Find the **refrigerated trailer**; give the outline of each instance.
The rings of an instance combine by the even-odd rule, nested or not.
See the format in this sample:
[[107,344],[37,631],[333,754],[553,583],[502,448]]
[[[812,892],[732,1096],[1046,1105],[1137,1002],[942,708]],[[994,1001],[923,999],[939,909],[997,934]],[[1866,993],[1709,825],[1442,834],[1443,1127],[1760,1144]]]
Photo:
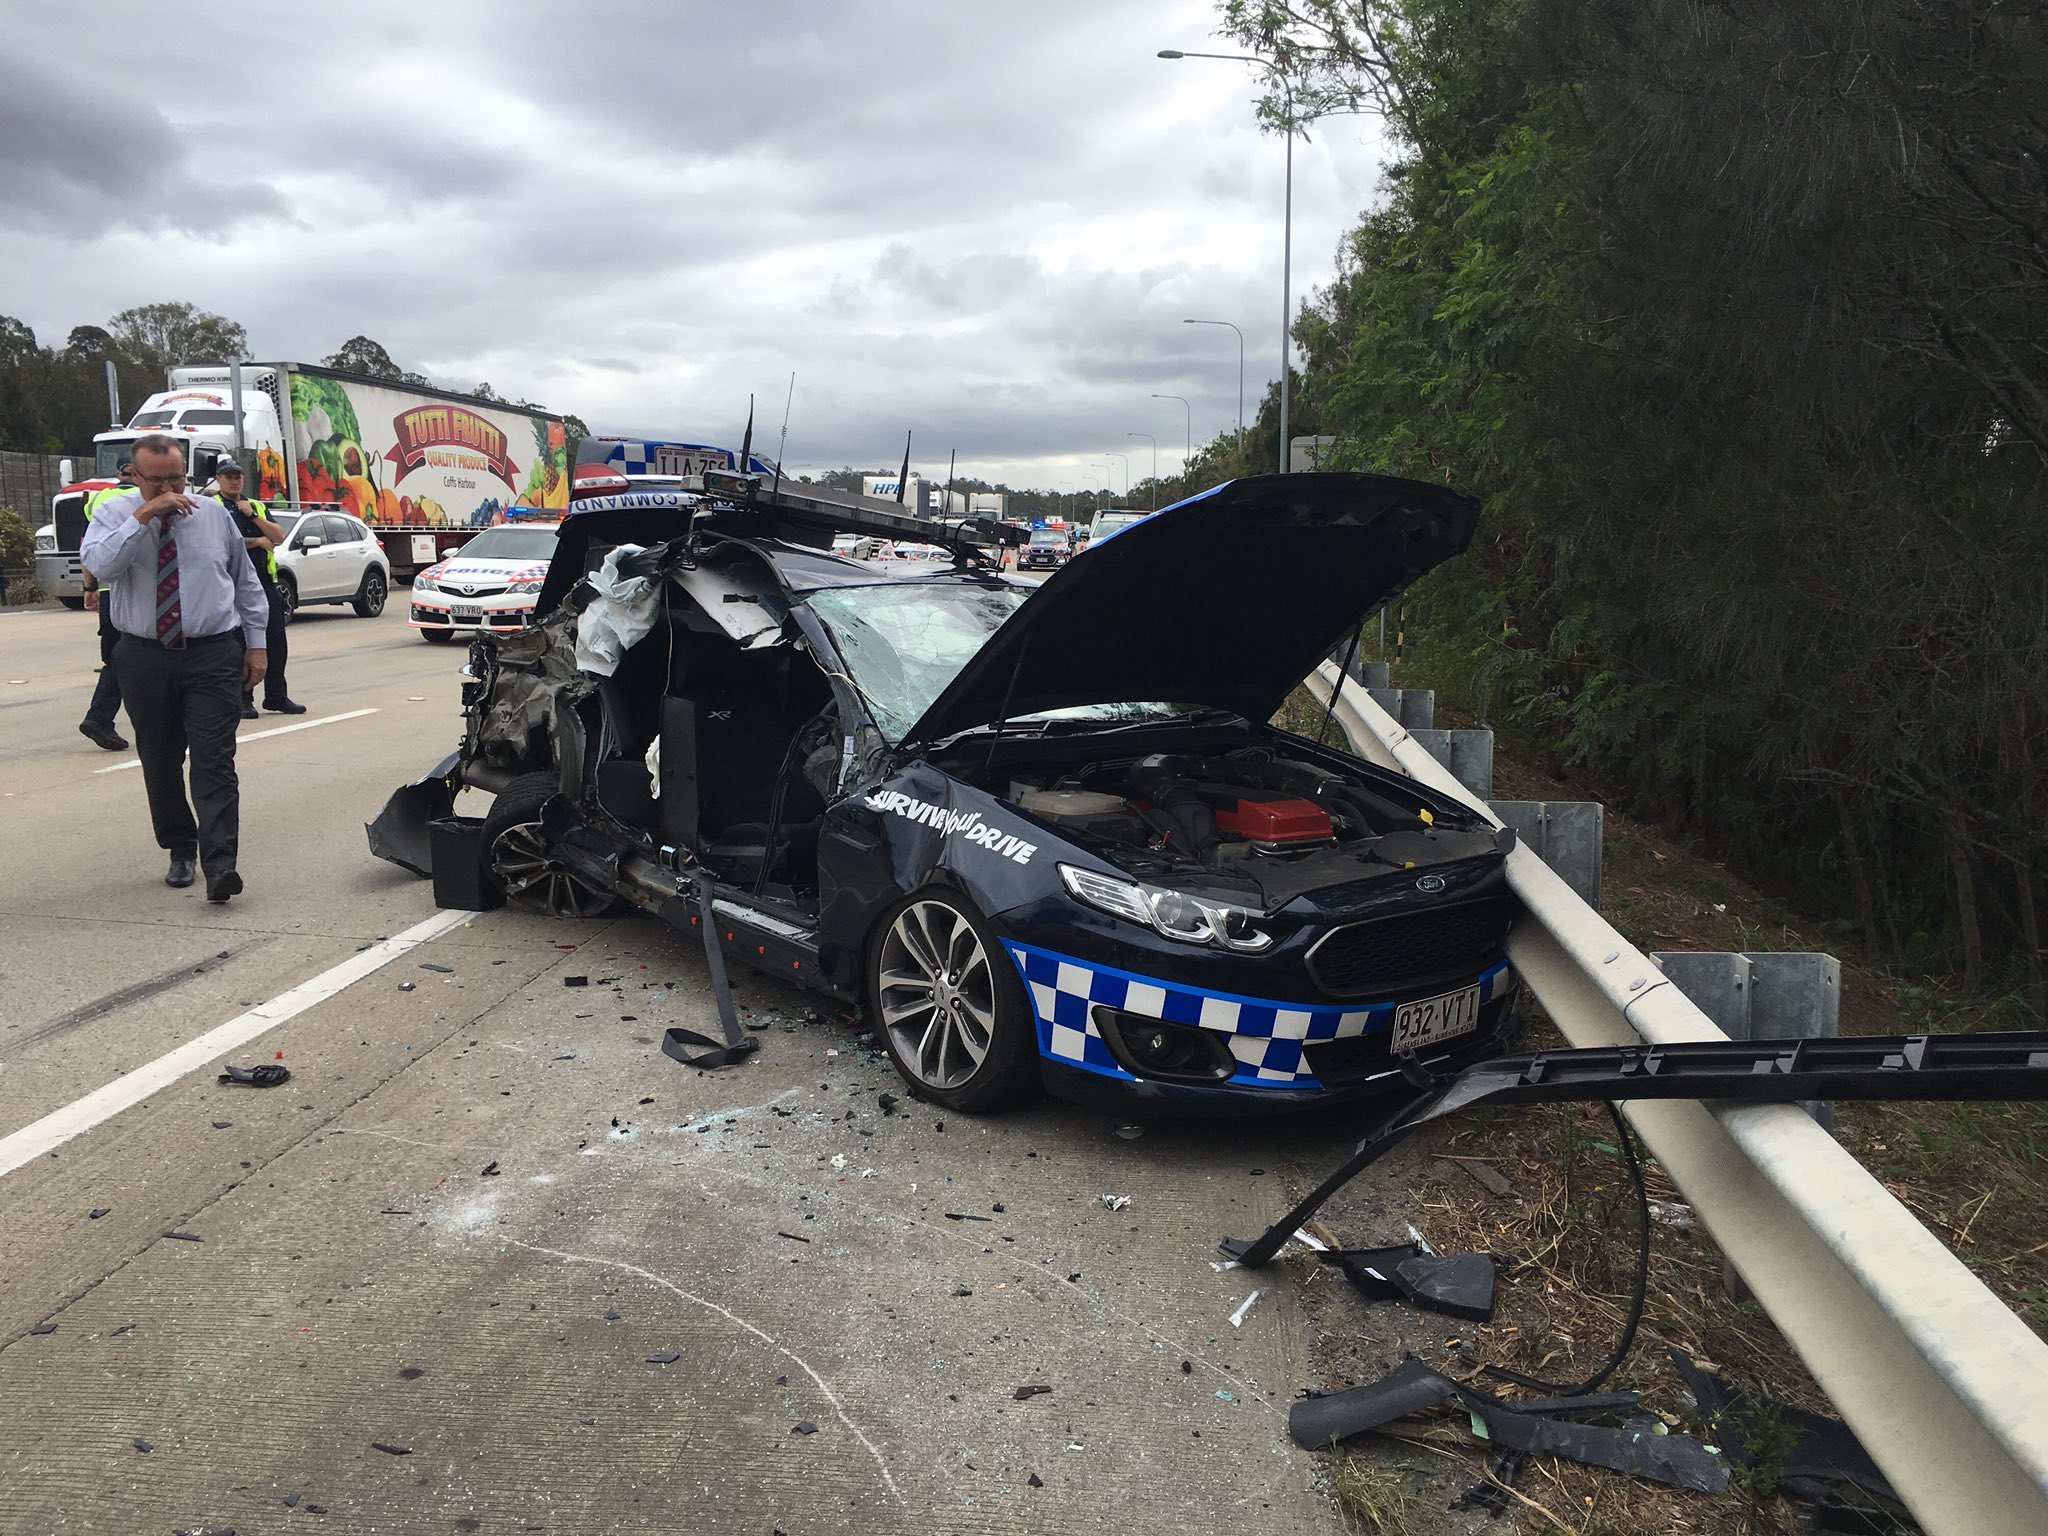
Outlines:
[[[298,363],[253,363],[240,365],[241,435],[250,494],[283,511],[344,510],[371,525],[400,581],[443,557],[483,527],[527,517],[558,517],[568,506],[571,472],[563,418],[525,407]],[[82,591],[78,554],[90,495],[111,484],[138,437],[159,432],[184,442],[191,484],[202,485],[221,457],[236,452],[234,367],[226,364],[170,368],[166,389],[147,398],[124,426],[96,435],[91,474],[59,490],[37,542],[37,579],[44,592],[73,602]]]

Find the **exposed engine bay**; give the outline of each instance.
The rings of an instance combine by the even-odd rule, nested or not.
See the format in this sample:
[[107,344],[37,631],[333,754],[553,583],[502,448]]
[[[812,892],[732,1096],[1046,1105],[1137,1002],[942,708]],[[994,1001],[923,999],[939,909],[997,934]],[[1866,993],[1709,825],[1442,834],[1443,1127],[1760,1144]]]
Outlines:
[[1218,754],[1152,754],[1038,778],[1021,767],[1012,769],[1005,798],[1138,876],[1163,877],[1201,871],[1223,886],[1257,890],[1268,909],[1304,891],[1355,882],[1378,874],[1493,854],[1499,845],[1494,828],[1478,825],[1451,826],[1397,789],[1380,787],[1262,746]]

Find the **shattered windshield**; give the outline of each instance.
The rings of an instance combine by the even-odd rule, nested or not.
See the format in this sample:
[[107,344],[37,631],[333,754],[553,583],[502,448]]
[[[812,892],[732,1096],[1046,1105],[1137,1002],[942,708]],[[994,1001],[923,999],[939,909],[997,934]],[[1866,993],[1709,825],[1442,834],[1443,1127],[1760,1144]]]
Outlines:
[[[833,637],[879,728],[893,742],[900,741],[987,640],[1032,593],[1029,588],[920,584],[876,584],[816,592],[807,600]],[[1069,707],[1016,718],[1020,720],[1124,720],[1185,712],[1187,705],[1118,703]]]

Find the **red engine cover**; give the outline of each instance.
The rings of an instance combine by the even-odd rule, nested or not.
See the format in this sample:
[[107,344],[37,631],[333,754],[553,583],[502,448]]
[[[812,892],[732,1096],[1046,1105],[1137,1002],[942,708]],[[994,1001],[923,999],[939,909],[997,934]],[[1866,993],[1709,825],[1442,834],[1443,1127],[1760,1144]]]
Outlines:
[[1263,843],[1286,843],[1328,841],[1334,838],[1333,826],[1327,811],[1313,802],[1298,797],[1260,801],[1238,800],[1235,811],[1219,810],[1215,813],[1218,831]]

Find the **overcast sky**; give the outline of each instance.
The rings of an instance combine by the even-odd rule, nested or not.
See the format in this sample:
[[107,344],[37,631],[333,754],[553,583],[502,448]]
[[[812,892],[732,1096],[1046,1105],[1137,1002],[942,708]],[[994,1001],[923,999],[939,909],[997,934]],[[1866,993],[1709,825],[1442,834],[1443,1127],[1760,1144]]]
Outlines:
[[[131,304],[182,297],[243,322],[258,360],[316,361],[357,332],[441,382],[491,385],[581,415],[596,430],[737,442],[750,390],[761,399],[757,442],[772,453],[790,371],[797,374],[787,458],[793,469],[896,464],[905,427],[916,429],[913,466],[939,478],[954,447],[963,472],[1020,485],[1105,484],[1087,458],[1129,451],[1133,479],[1150,472],[1150,431],[1169,473],[1186,436],[1182,408],[1151,393],[1187,396],[1197,442],[1236,425],[1237,344],[1227,329],[1180,324],[1185,315],[1232,319],[1245,330],[1248,410],[1278,370],[1283,142],[1255,128],[1250,66],[1154,58],[1159,47],[1236,51],[1213,38],[1215,8],[1198,0],[958,0],[540,5],[511,0],[355,4],[336,12],[227,0],[170,8],[86,3],[12,8],[0,82],[0,300],[48,343]],[[1337,241],[1374,195],[1382,153],[1376,120],[1336,119],[1295,150],[1294,293],[1329,280]]]

